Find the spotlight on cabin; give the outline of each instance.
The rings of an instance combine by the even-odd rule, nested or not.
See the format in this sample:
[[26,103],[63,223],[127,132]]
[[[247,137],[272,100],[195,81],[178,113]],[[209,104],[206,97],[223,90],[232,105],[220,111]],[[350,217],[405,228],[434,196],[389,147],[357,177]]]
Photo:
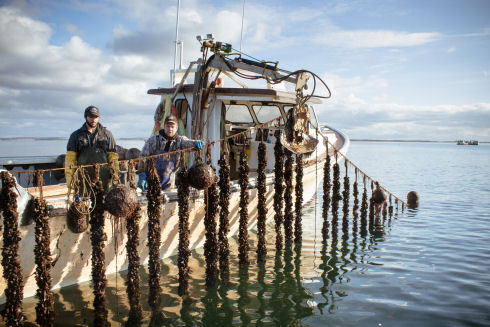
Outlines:
[[196,38],[200,43],[202,40],[202,36],[201,35],[197,35]]
[[232,47],[232,45],[227,43],[220,42],[216,42],[215,47],[215,52],[230,53],[231,53]]

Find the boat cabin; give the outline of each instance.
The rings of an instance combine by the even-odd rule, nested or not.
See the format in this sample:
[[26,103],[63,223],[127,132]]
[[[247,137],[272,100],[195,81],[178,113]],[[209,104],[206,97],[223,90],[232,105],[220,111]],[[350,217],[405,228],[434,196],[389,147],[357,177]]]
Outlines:
[[[246,88],[232,88],[216,87],[208,98],[208,102],[204,107],[203,123],[200,127],[192,117],[192,107],[194,85],[188,84],[182,86],[180,92],[176,92],[178,87],[150,89],[147,94],[160,95],[162,104],[176,94],[173,104],[175,111],[186,131],[181,131],[181,135],[185,135],[190,138],[198,138],[210,143],[227,137],[226,143],[231,154],[230,161],[231,178],[235,180],[238,176],[238,162],[239,154],[244,148],[249,157],[248,161],[250,172],[256,171],[258,166],[257,153],[258,146],[261,141],[266,142],[266,151],[267,161],[266,172],[272,172],[274,167],[274,146],[276,142],[276,130],[283,130],[287,117],[287,112],[293,108],[296,103],[296,97],[294,93],[272,89]],[[211,148],[212,165],[219,168],[218,162],[222,144],[217,144]],[[316,118],[312,106],[308,104],[311,119],[316,123]],[[279,117],[282,117],[271,125],[261,128],[263,124]],[[322,103],[317,99],[311,99],[310,103]],[[250,129],[248,134],[240,133]],[[238,134],[236,138],[231,137]]]

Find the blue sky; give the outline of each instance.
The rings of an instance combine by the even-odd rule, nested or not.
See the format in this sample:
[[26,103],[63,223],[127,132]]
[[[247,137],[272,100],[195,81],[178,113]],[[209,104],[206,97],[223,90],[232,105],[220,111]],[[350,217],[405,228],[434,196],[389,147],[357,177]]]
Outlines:
[[[332,90],[332,98],[316,108],[319,120],[341,129],[352,138],[442,140],[473,139],[490,142],[490,0],[431,0],[277,1],[247,1],[245,5],[245,14],[242,50],[256,58],[269,61],[279,61],[281,67],[288,70],[309,69],[323,78]],[[86,1],[54,0],[22,1],[0,1],[0,137],[27,136],[67,136],[82,124],[84,108],[91,104],[97,105],[102,111],[101,123],[107,125],[116,137],[148,137],[152,128],[154,110],[160,99],[146,94],[147,89],[169,85],[169,71],[173,66],[174,39],[177,1],[139,0]],[[197,58],[200,46],[194,37],[199,34],[213,33],[216,38],[239,48],[243,1],[181,0],[180,37],[184,42],[184,63]]]

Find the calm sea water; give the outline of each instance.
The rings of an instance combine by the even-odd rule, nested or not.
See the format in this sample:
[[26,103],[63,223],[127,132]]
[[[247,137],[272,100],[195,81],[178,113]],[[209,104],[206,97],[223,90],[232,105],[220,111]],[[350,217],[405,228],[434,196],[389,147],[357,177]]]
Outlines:
[[[232,257],[231,286],[214,289],[205,289],[205,259],[201,250],[194,251],[190,261],[191,269],[190,296],[184,301],[177,296],[178,274],[175,258],[163,261],[162,294],[162,310],[167,318],[166,324],[177,326],[250,326],[490,326],[490,188],[488,179],[490,171],[490,146],[485,144],[478,146],[457,146],[453,144],[426,143],[352,142],[348,157],[359,167],[395,195],[405,199],[407,192],[414,190],[421,196],[419,209],[406,211],[385,220],[384,231],[372,235],[343,238],[340,230],[337,244],[327,239],[326,247],[322,248],[321,226],[322,188],[318,189],[318,195],[304,208],[302,244],[275,254],[273,224],[268,224],[269,241],[267,262],[262,265],[255,262],[256,234],[250,235],[252,261],[247,276],[238,274],[236,255]],[[57,325],[91,325],[93,316],[91,287],[89,283],[56,291]],[[123,273],[110,276],[107,297],[112,325],[124,324],[128,313]],[[141,296],[144,313],[142,325],[148,325],[153,317],[148,305],[147,267],[141,267]],[[24,311],[29,322],[35,322],[35,298],[24,301]],[[236,240],[232,240],[233,253],[237,253]],[[348,229],[352,229],[352,216]],[[351,175],[351,187],[355,178]]]

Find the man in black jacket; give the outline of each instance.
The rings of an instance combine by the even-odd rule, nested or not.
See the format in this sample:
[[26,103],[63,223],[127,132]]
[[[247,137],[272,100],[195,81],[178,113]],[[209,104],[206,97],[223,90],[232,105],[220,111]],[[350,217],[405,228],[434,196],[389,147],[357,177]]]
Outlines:
[[84,113],[85,121],[81,128],[73,132],[70,137],[67,146],[67,151],[65,159],[65,174],[68,188],[72,189],[72,179],[76,166],[93,164],[98,163],[109,163],[108,168],[107,166],[100,168],[100,176],[106,189],[108,188],[110,180],[114,181],[118,181],[118,155],[116,151],[116,143],[112,133],[99,122],[100,113],[98,108],[94,106],[90,106],[86,108]]

